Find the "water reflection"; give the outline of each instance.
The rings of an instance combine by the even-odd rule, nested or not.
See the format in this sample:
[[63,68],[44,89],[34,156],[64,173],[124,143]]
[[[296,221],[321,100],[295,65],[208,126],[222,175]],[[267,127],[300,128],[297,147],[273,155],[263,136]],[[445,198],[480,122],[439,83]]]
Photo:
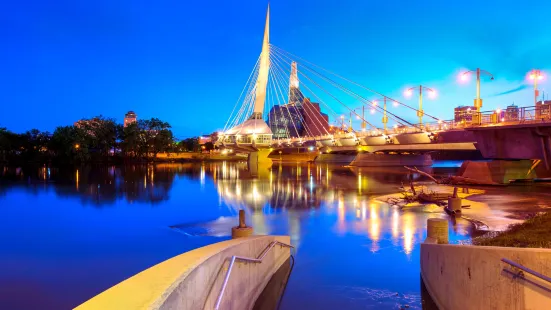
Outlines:
[[[260,234],[288,233],[297,247],[300,248],[302,226],[307,225],[306,221],[316,214],[326,214],[330,217],[335,216],[334,226],[330,228],[339,236],[354,235],[365,236],[369,242],[369,250],[374,253],[381,251],[381,242],[390,240],[392,245],[401,247],[404,254],[409,257],[413,250],[415,244],[422,240],[427,217],[443,215],[412,211],[405,212],[374,199],[377,196],[397,191],[408,178],[400,169],[362,169],[325,165],[276,165],[263,177],[252,178],[247,172],[244,164],[223,165],[203,165],[207,173],[213,176],[221,203],[229,208],[234,215],[242,208],[246,211],[256,232]],[[286,219],[288,231],[281,230],[281,225],[274,225],[271,216],[275,214],[281,214],[280,218]],[[456,225],[468,232],[471,228],[468,222],[459,220]]]
[[[70,168],[41,167],[0,168],[0,264],[11,267],[6,269],[9,275],[0,273],[0,286],[7,287],[15,280],[31,283],[40,283],[40,289],[52,289],[50,308],[59,309],[72,308],[95,294],[148,267],[184,251],[228,238],[238,211],[244,208],[249,223],[257,234],[288,234],[297,251],[296,265],[281,309],[313,308],[318,309],[381,307],[387,308],[408,302],[411,309],[421,305],[414,296],[419,295],[419,243],[424,239],[426,220],[431,217],[448,217],[439,210],[416,208],[402,210],[376,200],[378,196],[396,192],[408,178],[401,169],[354,169],[329,165],[300,164],[276,165],[257,176],[251,176],[244,163],[205,163],[112,166],[82,166]],[[466,239],[472,230],[470,224],[462,219],[451,220],[451,242]],[[8,307],[0,295],[0,308],[13,309],[36,308],[40,306]],[[19,296],[24,296],[32,288],[22,286]],[[7,300],[20,305],[21,301],[14,295]],[[62,284],[55,286],[49,285],[54,278]]]

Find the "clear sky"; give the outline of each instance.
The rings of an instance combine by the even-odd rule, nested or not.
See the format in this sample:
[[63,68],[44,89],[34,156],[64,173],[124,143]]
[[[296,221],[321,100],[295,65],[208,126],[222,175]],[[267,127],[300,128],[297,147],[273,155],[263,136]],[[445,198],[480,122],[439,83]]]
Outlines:
[[[132,0],[60,1],[22,0],[5,2],[0,11],[0,125],[18,132],[33,128],[52,131],[58,125],[68,125],[79,119],[101,114],[122,121],[125,111],[134,110],[140,118],[157,117],[172,124],[178,138],[210,133],[223,127],[260,52],[267,1],[260,0],[144,1]],[[275,45],[385,94],[401,98],[405,86],[421,84],[438,89],[438,98],[425,103],[427,113],[446,119],[452,118],[454,106],[473,104],[475,84],[459,85],[455,77],[460,69],[480,67],[494,74],[495,81],[483,80],[484,109],[502,108],[512,103],[522,106],[533,104],[532,90],[525,80],[526,73],[534,67],[551,72],[551,0],[522,1],[502,0],[425,1],[307,0],[271,0],[271,42]],[[541,89],[551,92],[550,78],[545,78]],[[415,120],[415,115],[411,113],[405,118]],[[521,91],[498,95],[516,89]]]

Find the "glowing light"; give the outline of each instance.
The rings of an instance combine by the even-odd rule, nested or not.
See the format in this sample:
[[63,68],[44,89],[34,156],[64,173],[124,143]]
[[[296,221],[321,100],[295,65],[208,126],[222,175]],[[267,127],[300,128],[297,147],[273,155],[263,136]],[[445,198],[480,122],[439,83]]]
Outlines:
[[76,169],[76,189],[78,192],[79,188],[79,171],[80,170]]
[[432,98],[436,98],[436,92],[435,90],[431,90],[429,93],[429,97]]
[[535,75],[533,73],[529,75],[529,79],[534,80],[535,79]]
[[359,121],[360,117],[361,116],[356,116],[356,120],[357,118]]
[[343,119],[344,119],[344,115],[341,115],[340,118]]
[[442,124],[444,122],[442,120],[438,120],[438,124]]
[[497,114],[500,114],[501,112],[501,108],[500,110],[499,108],[495,110],[496,115]]
[[397,243],[398,239],[399,231],[399,214],[398,210],[394,209],[392,217],[392,235],[393,243]]
[[312,146],[308,147],[309,152],[310,151],[313,151],[315,149],[313,148],[315,147]]
[[467,110],[467,112],[471,112],[471,108],[469,107]]
[[398,107],[399,105],[399,103],[395,101],[394,100],[393,105],[394,107]]
[[397,123],[396,125],[395,123],[394,128],[397,129],[398,127]]
[[468,81],[468,77],[469,79],[467,72],[460,74],[459,79],[461,82],[465,82]]
[[501,122],[504,122],[505,119],[503,118],[501,118]]
[[374,114],[375,113],[375,109],[372,108],[370,111],[371,114]]
[[403,220],[402,226],[403,228],[403,245],[404,251],[407,255],[411,254],[412,250],[413,250],[414,236],[415,226],[414,228],[413,215],[411,214],[403,214],[402,218]]
[[404,94],[405,97],[410,97],[412,95],[412,91],[413,90],[409,89],[405,91]]
[[543,75],[539,75],[538,78],[540,80],[541,80],[545,77]]
[[373,100],[372,103],[373,106],[377,106],[378,104],[379,103],[375,100]]

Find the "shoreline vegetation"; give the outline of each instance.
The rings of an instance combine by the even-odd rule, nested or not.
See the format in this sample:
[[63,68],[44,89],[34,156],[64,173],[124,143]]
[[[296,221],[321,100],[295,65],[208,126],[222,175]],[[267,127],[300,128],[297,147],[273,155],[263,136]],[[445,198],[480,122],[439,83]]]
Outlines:
[[472,245],[487,246],[512,247],[525,248],[551,248],[551,211],[547,211],[536,215],[519,224],[511,224],[508,229],[501,232],[491,232],[482,236],[477,237],[472,240]]
[[[32,129],[23,133],[16,133],[0,126],[0,163],[10,165],[24,164],[29,163],[62,165],[66,164],[111,163],[140,163],[153,161],[176,160],[191,160],[195,158],[173,158],[159,159],[157,155],[163,153],[171,154],[192,153],[200,154],[204,151],[208,152],[215,149],[214,145],[210,142],[200,146],[198,137],[179,140],[174,137],[170,124],[159,119],[139,120],[124,126],[113,119],[100,116],[89,119],[83,119],[70,126],[58,126],[53,133]],[[217,137],[215,132],[211,137],[211,141],[215,141]]]

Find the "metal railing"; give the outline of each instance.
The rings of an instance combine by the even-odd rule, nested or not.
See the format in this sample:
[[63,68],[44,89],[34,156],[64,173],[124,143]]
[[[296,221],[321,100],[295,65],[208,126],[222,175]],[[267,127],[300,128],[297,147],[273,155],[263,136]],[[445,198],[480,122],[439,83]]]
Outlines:
[[521,270],[521,272],[519,272],[519,276],[523,277],[522,271],[526,272],[541,279],[550,283],[551,283],[551,277],[546,276],[542,274],[528,268],[508,259],[502,257],[501,261],[514,267]]
[[238,256],[232,256],[219,294],[214,308],[215,310],[219,310],[227,285],[229,281],[230,275],[233,267],[236,261],[248,262],[253,263],[262,263],[263,259],[270,250],[277,245],[279,245],[282,247],[294,248],[293,246],[288,244],[277,241],[272,241],[260,254],[257,258],[253,258]]

